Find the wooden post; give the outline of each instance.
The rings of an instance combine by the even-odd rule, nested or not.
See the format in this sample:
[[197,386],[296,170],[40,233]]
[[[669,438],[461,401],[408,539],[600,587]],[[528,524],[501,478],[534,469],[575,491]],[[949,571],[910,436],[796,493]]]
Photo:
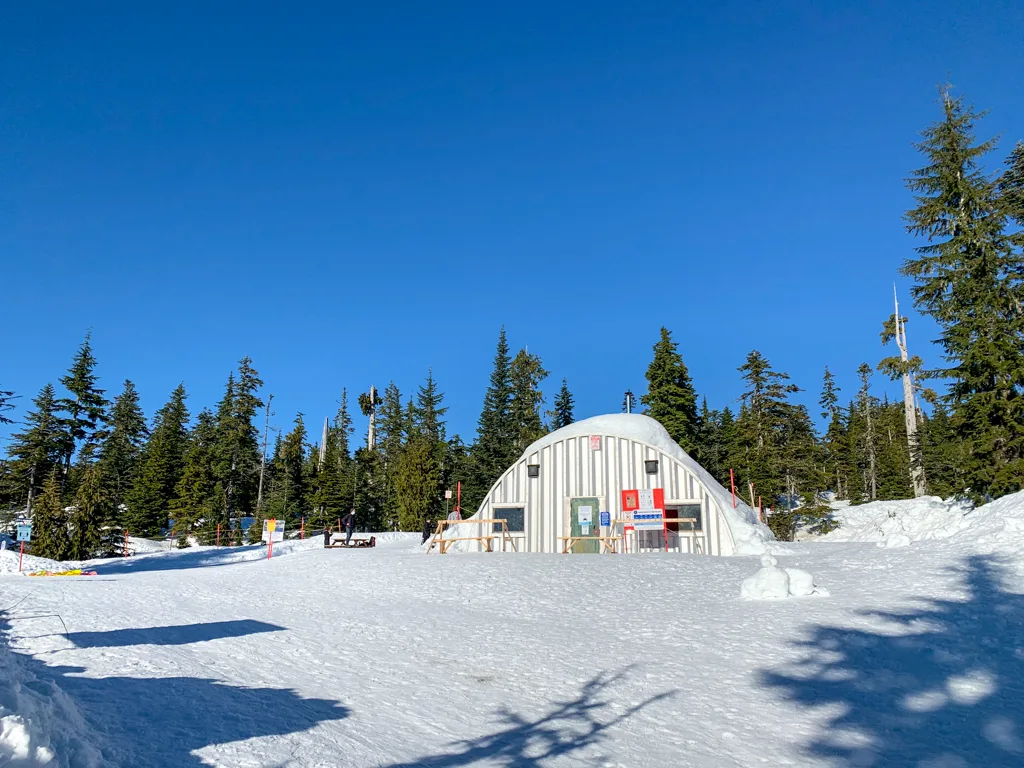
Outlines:
[[125,528],[124,541],[124,552],[123,556],[128,558],[129,550],[129,530]]
[[301,518],[300,533],[300,540],[304,540],[304,526],[305,518],[303,517]]
[[220,547],[221,531],[221,523],[218,522],[216,532],[216,546]]
[[736,490],[734,474],[734,470],[730,467],[730,480],[732,499],[732,505],[734,509],[737,507],[736,496]]

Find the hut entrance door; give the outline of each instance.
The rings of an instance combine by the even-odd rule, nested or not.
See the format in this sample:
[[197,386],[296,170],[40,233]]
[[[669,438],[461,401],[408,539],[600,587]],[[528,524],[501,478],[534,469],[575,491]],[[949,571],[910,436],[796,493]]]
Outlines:
[[600,550],[600,542],[597,538],[600,534],[600,524],[599,499],[594,497],[571,498],[570,509],[571,526],[570,537],[593,537],[592,540],[578,541],[574,543],[571,551],[575,554],[580,553],[590,553],[597,554]]

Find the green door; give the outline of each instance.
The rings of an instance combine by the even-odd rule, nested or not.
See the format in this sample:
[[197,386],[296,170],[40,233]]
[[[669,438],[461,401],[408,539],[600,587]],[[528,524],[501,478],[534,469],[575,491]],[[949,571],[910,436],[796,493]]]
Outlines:
[[600,534],[600,517],[599,502],[598,498],[575,498],[571,500],[571,536],[586,536],[593,537],[592,540],[578,541],[573,546],[572,553],[591,553],[596,554],[600,552],[600,543],[597,538]]

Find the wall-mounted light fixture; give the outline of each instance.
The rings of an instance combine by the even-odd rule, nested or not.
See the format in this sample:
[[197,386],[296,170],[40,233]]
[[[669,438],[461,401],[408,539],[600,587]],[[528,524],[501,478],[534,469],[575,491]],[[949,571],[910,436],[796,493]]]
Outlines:
[[539,477],[540,465],[536,464],[527,464],[528,478],[535,478]]
[[657,474],[659,467],[659,461],[655,459],[644,460],[646,474]]

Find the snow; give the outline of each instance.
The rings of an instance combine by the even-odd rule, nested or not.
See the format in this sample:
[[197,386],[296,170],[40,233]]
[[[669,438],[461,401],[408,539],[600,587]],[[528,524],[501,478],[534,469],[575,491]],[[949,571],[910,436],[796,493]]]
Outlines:
[[[958,501],[945,501],[937,497],[924,497],[916,499],[901,501],[877,501],[855,506],[845,502],[833,503],[833,516],[840,524],[839,528],[821,537],[822,540],[836,542],[843,541],[876,542],[884,546],[906,546],[916,541],[947,538],[956,534],[969,525],[970,504]],[[887,542],[890,537],[898,537],[895,543]]]
[[773,599],[784,599],[790,597],[804,597],[813,595],[828,596],[828,590],[815,585],[813,576],[809,572],[796,568],[779,568],[777,558],[769,554],[761,556],[761,568],[753,575],[745,579],[741,585],[741,597],[758,600]]
[[755,511],[737,498],[737,507],[733,509],[731,492],[725,488],[678,445],[659,422],[643,414],[609,414],[593,417],[572,423],[541,438],[526,449],[524,455],[536,453],[548,445],[568,437],[595,435],[612,435],[635,440],[649,445],[678,460],[700,480],[717,502],[733,535],[737,555],[759,555],[767,551],[775,537],[766,525],[760,522]]
[[[1023,765],[1024,750],[1024,493],[971,511],[966,526],[946,538],[915,538],[910,547],[878,548],[878,536],[863,542],[812,541],[775,546],[766,559],[668,554],[567,556],[521,553],[425,557],[416,533],[379,538],[375,550],[323,550],[317,540],[282,542],[269,562],[262,547],[163,551],[94,564],[100,575],[80,578],[0,577],[0,764],[71,766],[350,766],[659,768],[665,766]],[[787,599],[743,599],[736,586],[762,567],[783,572]],[[828,586],[829,599],[794,599],[816,583]]]

